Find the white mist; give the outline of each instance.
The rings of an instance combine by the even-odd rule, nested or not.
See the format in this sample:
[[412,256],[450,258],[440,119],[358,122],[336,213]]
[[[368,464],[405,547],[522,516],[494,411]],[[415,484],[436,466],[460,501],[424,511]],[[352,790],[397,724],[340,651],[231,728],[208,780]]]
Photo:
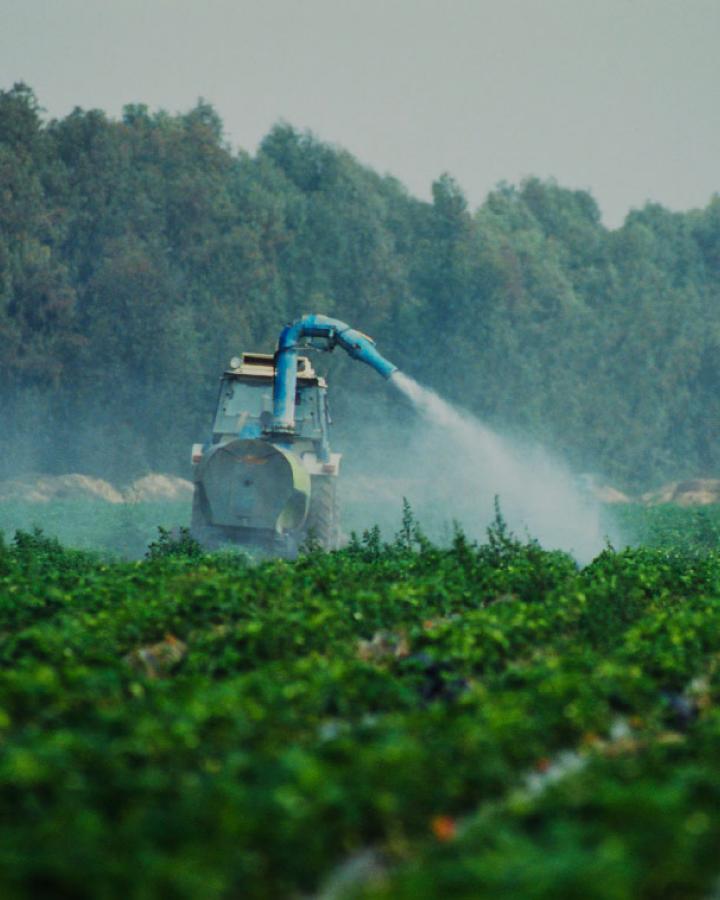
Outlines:
[[458,521],[470,537],[482,539],[494,513],[494,498],[498,495],[503,516],[517,537],[533,537],[548,549],[562,549],[572,553],[579,562],[586,563],[602,550],[606,542],[606,530],[602,527],[600,504],[578,488],[572,474],[560,463],[539,447],[519,447],[495,433],[466,411],[461,411],[398,370],[391,377],[391,383],[409,399],[422,417],[423,425],[411,442],[407,463],[418,497],[409,496],[412,504],[444,510],[448,519]]

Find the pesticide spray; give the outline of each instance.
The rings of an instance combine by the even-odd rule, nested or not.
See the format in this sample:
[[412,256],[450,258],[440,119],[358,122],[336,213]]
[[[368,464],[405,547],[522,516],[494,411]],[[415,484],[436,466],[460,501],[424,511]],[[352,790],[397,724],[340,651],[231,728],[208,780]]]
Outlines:
[[391,383],[409,399],[421,417],[421,426],[411,440],[407,455],[407,470],[415,475],[413,482],[419,494],[408,498],[420,508],[446,510],[473,538],[481,538],[493,516],[494,498],[498,496],[503,516],[516,536],[536,538],[545,548],[560,548],[572,553],[579,562],[588,563],[606,544],[607,529],[602,526],[599,503],[579,489],[571,473],[539,447],[520,447],[498,435],[466,411],[459,410],[400,371],[391,375]]
[[[293,542],[307,525],[328,548],[336,544],[338,525],[334,511],[339,455],[331,453],[328,435],[326,384],[307,374],[307,360],[298,356],[304,346],[331,351],[338,347],[391,382],[420,412],[411,428],[399,428],[396,416],[376,427],[378,408],[369,420],[354,403],[352,425],[362,441],[352,440],[353,454],[367,472],[365,484],[355,475],[342,479],[343,506],[358,511],[358,501],[367,503],[365,523],[385,526],[384,506],[398,510],[400,495],[407,497],[428,537],[444,542],[456,521],[471,538],[482,539],[493,518],[495,496],[499,497],[504,518],[518,538],[535,538],[547,548],[563,548],[585,563],[601,550],[604,544],[598,505],[576,488],[571,475],[539,449],[518,447],[412,380],[381,355],[372,339],[341,321],[319,314],[307,314],[282,328],[274,357],[247,354],[224,375],[216,422],[223,425],[198,455],[192,529],[201,541],[226,540],[229,530],[237,542],[264,542],[274,550],[292,555]],[[359,449],[369,438],[382,455],[375,465]],[[273,461],[262,478],[245,467],[255,466],[259,456]],[[272,416],[264,407],[268,379],[272,375]],[[354,501],[346,495],[346,484],[355,494]],[[260,394],[252,404],[247,392]],[[375,502],[382,489],[386,502]],[[255,406],[256,414],[240,413]]]

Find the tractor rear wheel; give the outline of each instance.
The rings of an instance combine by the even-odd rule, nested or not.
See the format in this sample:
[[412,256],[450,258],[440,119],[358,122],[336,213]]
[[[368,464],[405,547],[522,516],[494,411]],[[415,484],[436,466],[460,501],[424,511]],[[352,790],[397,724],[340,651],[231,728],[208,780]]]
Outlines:
[[337,495],[337,478],[332,476],[313,476],[312,481],[310,506],[305,527],[305,534],[307,539],[318,544],[326,551],[338,549],[340,544],[340,530],[339,511]]

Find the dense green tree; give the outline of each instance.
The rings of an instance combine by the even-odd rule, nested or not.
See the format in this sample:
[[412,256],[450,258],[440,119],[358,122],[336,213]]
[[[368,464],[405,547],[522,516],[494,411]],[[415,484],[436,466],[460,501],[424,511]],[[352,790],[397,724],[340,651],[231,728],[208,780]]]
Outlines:
[[[715,432],[720,413],[720,200],[715,195],[704,210],[675,214],[653,203],[630,214],[621,229],[606,230],[592,195],[531,177],[516,187],[501,183],[474,212],[449,174],[436,179],[430,203],[413,198],[397,181],[362,166],[348,153],[281,122],[269,132],[255,156],[229,148],[217,113],[203,100],[185,114],[171,115],[134,103],[115,121],[100,111],[76,109],[62,120],[46,121],[32,89],[20,84],[0,93],[0,373],[5,426],[0,437],[4,472],[22,466],[53,470],[82,468],[122,478],[148,468],[184,469],[188,445],[207,431],[218,371],[230,356],[246,348],[271,351],[280,326],[304,312],[319,311],[347,320],[378,338],[384,352],[404,369],[500,428],[558,449],[579,469],[601,472],[625,486],[639,488],[679,475],[720,474],[720,446]],[[345,389],[334,394],[337,425],[354,420],[360,390],[367,403],[368,422],[405,416],[382,386],[337,353],[328,366]]]

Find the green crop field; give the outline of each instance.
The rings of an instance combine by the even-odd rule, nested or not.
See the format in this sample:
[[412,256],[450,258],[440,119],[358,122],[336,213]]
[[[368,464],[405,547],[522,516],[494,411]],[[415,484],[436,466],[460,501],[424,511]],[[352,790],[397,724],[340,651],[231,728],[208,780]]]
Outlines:
[[7,898],[526,898],[701,898],[718,891],[720,825],[720,552],[717,511],[627,508],[617,513],[640,546],[607,550],[581,570],[569,556],[513,538],[498,515],[482,545],[457,534],[446,549],[429,544],[407,508],[399,532],[385,544],[374,529],[333,555],[308,549],[299,560],[252,562],[241,555],[203,555],[190,540],[161,533],[140,561],[120,561],[65,547],[29,525],[0,544],[0,816],[0,896]]
[[40,504],[18,500],[0,502],[0,530],[11,536],[16,530],[30,531],[39,526],[47,536],[58,538],[65,546],[99,552],[110,558],[135,558],[143,556],[149,543],[156,536],[159,525],[168,529],[190,525],[190,502],[186,500],[148,501],[112,504],[99,499],[85,498],[72,498]]

